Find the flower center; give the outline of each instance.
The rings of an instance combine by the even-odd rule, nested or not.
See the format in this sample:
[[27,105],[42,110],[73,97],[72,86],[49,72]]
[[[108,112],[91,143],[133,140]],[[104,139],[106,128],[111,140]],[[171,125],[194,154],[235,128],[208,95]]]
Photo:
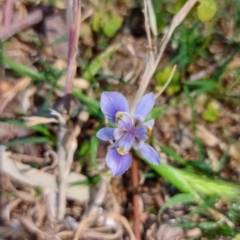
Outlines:
[[147,128],[147,133],[148,137],[150,137],[152,133],[152,129],[151,128]]
[[124,148],[117,148],[117,152],[121,155],[125,155],[126,153],[124,150]]

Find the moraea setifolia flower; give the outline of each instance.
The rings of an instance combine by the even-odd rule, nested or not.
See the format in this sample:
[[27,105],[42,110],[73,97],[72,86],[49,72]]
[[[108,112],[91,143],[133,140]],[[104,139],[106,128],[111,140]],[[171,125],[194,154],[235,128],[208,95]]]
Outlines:
[[154,123],[154,119],[146,122],[144,121],[154,105],[155,101],[153,93],[147,94],[141,98],[132,116],[129,112],[129,106],[126,98],[121,94],[117,92],[104,92],[101,97],[100,104],[101,109],[105,117],[112,122],[116,124],[116,128],[106,127],[99,130],[97,134],[98,138],[104,141],[114,141],[114,144],[109,149],[106,156],[106,163],[114,176],[118,176],[122,174],[130,167],[132,160],[132,154],[129,152],[132,147],[141,153],[144,158],[153,164],[160,165],[160,159],[157,151],[145,142],[151,134]]

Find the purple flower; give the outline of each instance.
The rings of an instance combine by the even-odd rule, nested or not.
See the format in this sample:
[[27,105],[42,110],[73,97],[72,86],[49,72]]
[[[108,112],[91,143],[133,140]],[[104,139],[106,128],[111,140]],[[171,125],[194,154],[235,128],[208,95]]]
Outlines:
[[130,115],[128,102],[124,96],[117,92],[104,92],[101,97],[100,106],[103,113],[107,119],[116,124],[116,128],[106,127],[99,130],[97,134],[98,138],[104,141],[114,141],[114,144],[109,149],[106,158],[106,163],[115,177],[122,174],[130,167],[132,160],[132,156],[129,152],[132,147],[141,153],[143,157],[147,159],[150,163],[158,165],[160,164],[160,159],[158,154],[154,148],[147,144],[145,142],[151,134],[154,123],[154,119],[146,122],[144,121],[154,105],[155,101],[153,92],[142,97],[135,110],[133,115]]

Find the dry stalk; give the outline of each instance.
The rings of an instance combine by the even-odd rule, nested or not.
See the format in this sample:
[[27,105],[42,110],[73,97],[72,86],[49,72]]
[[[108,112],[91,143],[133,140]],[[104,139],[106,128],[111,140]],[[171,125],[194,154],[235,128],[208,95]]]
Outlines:
[[20,219],[20,221],[22,225],[30,234],[35,236],[36,238],[37,239],[42,240],[40,239],[53,240],[59,240],[61,239],[57,236],[53,236],[55,235],[48,234],[44,232],[38,228],[37,227],[34,223],[32,219],[32,217],[28,216],[29,217],[24,216],[26,217]]
[[147,0],[144,0],[144,7],[143,11],[145,20],[145,28],[148,42],[148,44],[151,52],[153,50],[153,46],[152,41],[150,28],[149,23],[148,11],[148,7]]
[[25,154],[17,153],[18,154],[12,153],[11,156],[11,158],[17,161],[18,161],[29,164],[30,163],[35,163],[39,164],[48,163],[49,161],[49,159],[41,158],[42,157],[37,157]]
[[103,179],[102,179],[100,184],[99,187],[98,191],[94,198],[94,202],[92,204],[88,213],[88,216],[92,216],[97,214],[98,212],[99,207],[101,206],[105,198],[107,191],[107,182]]
[[37,9],[29,14],[27,17],[21,20],[15,22],[9,25],[0,27],[0,42],[6,41],[8,39],[17,33],[34,25],[42,21],[43,17],[43,13],[41,9]]
[[46,166],[40,169],[43,171],[46,171],[51,170],[56,168],[58,164],[58,156],[55,151],[51,150],[49,150],[44,154],[47,159],[52,159],[52,162],[50,166]]
[[[6,107],[9,102],[18,94],[18,92],[24,89],[28,86],[31,81],[32,80],[28,77],[22,77],[24,78],[19,79],[17,83],[11,88],[0,96],[0,101],[1,99],[0,106],[0,113],[2,113]],[[0,35],[1,33],[1,28],[0,30]]]
[[68,149],[67,150],[65,149],[64,138],[66,134],[67,130],[66,132],[65,124],[62,122],[63,123],[59,123],[59,134],[58,139],[59,143],[58,150],[58,174],[57,179],[58,187],[57,208],[57,217],[58,219],[62,219],[64,217],[66,208],[66,193],[67,181],[70,171],[73,160],[74,153],[77,147],[76,135],[77,136],[79,132],[80,131],[77,131],[73,132],[74,137],[71,142]]
[[[121,235],[121,228],[119,224],[120,222],[123,227],[124,227],[128,234],[130,238],[130,240],[136,240],[136,239],[129,224],[128,220],[124,217],[117,213],[110,213],[106,214],[100,215],[106,219],[114,219],[117,225],[116,227],[117,231],[113,234],[112,235],[108,234],[100,235],[104,233],[102,233],[93,231],[93,230],[88,228],[89,225],[93,223],[96,219],[96,216],[90,216],[83,219],[80,223],[76,231],[75,232],[73,240],[77,240],[87,236],[90,237],[98,238],[103,239],[121,239],[120,237],[116,238],[120,233]],[[93,233],[93,235],[90,234]]]
[[136,96],[132,104],[131,108],[131,112],[133,112],[137,105],[137,104],[143,95],[146,90],[147,87],[160,61],[168,43],[173,33],[177,26],[179,26],[186,17],[189,12],[198,0],[188,0],[185,4],[173,19],[169,28],[169,29],[165,34],[162,40],[160,49],[157,57],[155,58],[154,54],[151,52],[149,52],[148,60],[145,71],[144,71],[141,82],[140,86],[136,94]]
[[66,79],[66,83],[64,99],[64,107],[66,112],[69,112],[70,102],[70,96],[72,92],[73,85],[75,73],[77,68],[76,57],[78,53],[78,40],[80,31],[81,17],[81,0],[70,0],[68,1],[67,10],[67,20],[69,27],[69,41],[68,62],[68,66]]
[[[69,40],[68,63],[68,67],[67,71],[65,92],[64,99],[64,108],[65,112],[63,114],[69,113],[70,101],[70,96],[72,92],[74,77],[76,72],[77,66],[76,60],[78,43],[78,39],[80,30],[81,16],[81,0],[69,0],[67,6],[67,20],[69,27]],[[58,167],[58,175],[57,179],[59,191],[58,190],[57,207],[57,218],[61,219],[65,216],[66,202],[66,189],[67,177],[68,177],[73,159],[73,156],[76,149],[77,145],[76,139],[73,139],[70,144],[68,151],[66,151],[63,142],[67,131],[65,127],[65,122],[59,122],[59,134],[58,139],[59,143],[58,150],[58,158],[59,162]]]
[[14,4],[13,0],[7,0],[5,3],[4,13],[3,24],[5,26],[9,26],[11,24],[13,12],[13,8]]
[[136,240],[141,240],[141,225],[139,207],[139,199],[138,186],[139,182],[138,173],[138,161],[134,155],[133,156],[132,169],[131,167],[132,173],[132,178],[133,196],[133,212],[134,220],[133,227]]

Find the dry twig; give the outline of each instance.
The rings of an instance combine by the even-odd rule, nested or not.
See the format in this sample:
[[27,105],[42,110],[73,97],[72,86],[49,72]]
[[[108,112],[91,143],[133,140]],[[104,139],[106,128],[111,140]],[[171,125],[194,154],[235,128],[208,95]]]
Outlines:
[[134,232],[136,239],[136,240],[140,240],[141,238],[141,231],[140,227],[141,222],[140,221],[139,204],[139,199],[138,186],[139,182],[138,175],[138,161],[134,155],[132,165],[132,178],[133,196],[133,203],[134,221]]
[[131,112],[133,112],[137,105],[137,104],[143,95],[159,63],[162,57],[168,43],[173,33],[177,26],[179,26],[186,17],[189,12],[195,4],[196,4],[197,0],[188,0],[185,4],[173,19],[168,31],[165,34],[162,40],[160,49],[157,58],[155,58],[154,54],[150,51],[148,58],[148,62],[146,66],[145,70],[143,74],[140,86],[137,92],[133,102],[131,106]]
[[69,44],[68,61],[68,65],[65,90],[64,103],[65,111],[69,113],[70,101],[70,94],[71,96],[74,81],[74,77],[76,72],[77,66],[76,59],[78,51],[78,40],[80,31],[81,17],[81,0],[70,0],[68,1],[67,10],[67,19],[69,26]]
[[3,25],[6,27],[10,25],[12,20],[13,7],[14,3],[13,0],[7,0],[5,3],[4,16],[3,21]]
[[0,42],[6,41],[8,39],[17,33],[34,25],[42,21],[43,17],[43,13],[41,9],[38,9],[30,13],[29,14],[27,17],[19,21],[15,22],[10,25],[6,26],[1,26],[0,29]]

